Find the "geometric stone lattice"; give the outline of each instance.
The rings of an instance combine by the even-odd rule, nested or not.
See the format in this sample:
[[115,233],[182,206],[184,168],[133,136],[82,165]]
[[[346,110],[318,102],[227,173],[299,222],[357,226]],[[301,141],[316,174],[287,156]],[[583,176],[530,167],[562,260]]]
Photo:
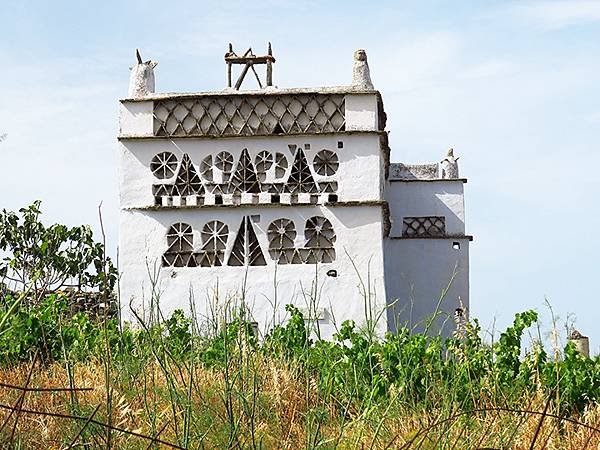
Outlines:
[[318,193],[318,189],[307,161],[302,149],[298,148],[290,174],[284,186],[284,192],[288,192],[293,194],[302,193]]
[[204,194],[204,189],[201,180],[194,167],[191,160],[187,154],[184,154],[182,160],[175,182],[175,189],[176,195],[183,196]]
[[329,176],[335,174],[339,167],[339,163],[337,155],[333,152],[327,149],[323,149],[315,155],[313,161],[313,165],[316,173],[323,176]]
[[197,256],[197,262],[199,266],[203,267],[222,266],[224,261],[224,255],[229,234],[228,226],[222,222],[213,219],[204,225],[201,235],[203,244],[202,249]]
[[402,237],[437,237],[444,236],[446,232],[445,227],[445,217],[439,216],[428,216],[424,217],[403,217],[403,224]]
[[296,234],[294,223],[288,219],[279,219],[272,222],[269,226],[267,231],[269,242],[269,251],[271,258],[279,264],[305,264],[330,263],[334,261],[336,257],[334,247],[336,236],[330,221],[323,217],[317,215],[306,220],[305,233],[306,242],[304,246],[300,248],[294,248],[294,241]]
[[178,162],[177,157],[173,153],[169,152],[163,152],[154,156],[150,164],[150,168],[152,172],[157,178],[162,179],[166,179],[170,178],[174,175],[177,168]]
[[269,251],[271,258],[275,260],[280,264],[289,264],[293,263],[295,251],[294,240],[297,234],[295,228],[294,221],[285,218],[274,220],[269,226],[267,232],[269,243]]
[[260,186],[257,175],[247,149],[245,147],[242,152],[235,171],[231,177],[228,189],[228,193],[240,193],[244,192],[249,193],[260,193]]
[[201,175],[206,181],[211,182],[213,181],[213,160],[211,155],[209,155],[203,159],[200,165],[200,173]]
[[[303,149],[291,144],[290,148],[295,154],[290,168],[285,154],[278,152],[260,151],[252,158],[247,148],[243,149],[237,162],[229,151],[206,155],[200,162],[198,170],[186,152],[178,165],[175,156],[168,152],[161,153],[155,157],[153,168],[157,177],[170,177],[159,184],[153,184],[152,191],[155,207],[199,207],[215,205],[237,205],[241,203],[286,203],[279,194],[292,194],[287,201],[292,204],[306,203],[319,204],[337,201],[338,182],[328,178],[321,178],[316,183],[313,170],[319,173],[321,177],[331,177],[339,168],[338,156],[330,150],[320,150],[313,159],[313,169],[309,164]],[[270,195],[258,197],[261,193]],[[252,194],[252,196],[244,196],[240,194]],[[270,176],[272,181],[266,181]]]
[[220,170],[225,173],[231,173],[233,166],[233,161],[234,159],[232,154],[226,151],[222,151],[216,155],[215,162],[216,167]]
[[335,258],[334,244],[336,240],[336,236],[332,225],[330,221],[324,217],[318,216],[310,217],[306,222],[305,231],[305,237],[306,241],[305,245],[304,254],[302,254],[302,248],[300,251],[303,262],[312,263],[320,262],[325,263],[333,262]]
[[282,178],[285,174],[287,170],[288,166],[287,158],[286,158],[284,154],[277,152],[275,156],[275,177],[278,178]]
[[242,221],[232,248],[228,261],[228,266],[262,266],[267,264],[263,254],[252,224],[252,222],[249,216],[245,216]]
[[[227,259],[225,255],[230,228],[223,222],[216,220],[209,221],[203,227],[201,233],[202,248],[194,253],[194,239],[192,226],[186,223],[175,223],[168,230],[166,238],[167,242],[167,249],[163,255],[162,262],[163,267],[208,267],[223,266],[226,260],[228,266],[265,266],[266,261],[255,232],[250,216],[244,216]],[[323,216],[313,216],[306,221],[304,233],[306,242],[302,248],[295,248],[294,243],[297,235],[294,222],[286,218],[274,220],[267,229],[270,257],[279,264],[303,264],[332,263],[336,257],[334,246],[336,236],[331,222]]]
[[241,136],[304,133],[329,133],[345,131],[345,106],[344,95],[336,94],[299,94],[265,95],[258,96],[248,95],[225,95],[199,96],[190,98],[154,100],[154,136]]
[[255,165],[259,180],[259,181],[264,182],[266,178],[266,172],[270,169],[273,164],[273,157],[271,153],[267,151],[262,151],[255,157]]
[[204,225],[201,235],[203,244],[202,249],[196,253],[193,250],[193,231],[191,225],[183,223],[177,223],[172,225],[167,232],[167,251],[163,254],[162,265],[166,267],[202,267],[223,266],[224,254],[228,237],[228,229],[227,225],[219,221],[213,220]]
[[163,256],[163,266],[180,267],[195,267],[196,263],[193,251],[193,233],[191,225],[184,223],[174,223],[169,229],[167,233],[167,250]]

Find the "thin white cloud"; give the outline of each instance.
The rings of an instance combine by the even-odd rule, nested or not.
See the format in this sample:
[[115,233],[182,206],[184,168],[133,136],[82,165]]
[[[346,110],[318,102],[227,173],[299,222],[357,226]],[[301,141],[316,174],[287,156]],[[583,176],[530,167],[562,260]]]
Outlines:
[[600,21],[600,1],[594,0],[560,0],[556,1],[547,1],[537,2],[525,5],[521,4],[513,7],[512,12],[518,16],[533,22],[544,28],[551,29],[559,29],[574,25]]

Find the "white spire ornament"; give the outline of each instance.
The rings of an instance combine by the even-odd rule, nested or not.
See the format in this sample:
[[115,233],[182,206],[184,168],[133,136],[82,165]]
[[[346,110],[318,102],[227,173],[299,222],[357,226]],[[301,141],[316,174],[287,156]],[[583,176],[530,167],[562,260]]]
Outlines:
[[448,150],[447,156],[442,161],[440,165],[441,169],[441,178],[446,179],[455,179],[459,178],[458,164],[457,162],[459,157],[454,158],[453,147]]
[[143,62],[139,50],[136,50],[136,54],[137,62],[134,66],[130,68],[131,72],[130,76],[128,94],[128,98],[142,98],[150,94],[155,92],[155,83],[154,68],[157,66],[158,62],[150,60]]
[[373,90],[374,88],[373,84],[371,80],[366,51],[362,49],[359,49],[354,52],[354,60],[353,73],[352,86],[357,88],[364,89]]

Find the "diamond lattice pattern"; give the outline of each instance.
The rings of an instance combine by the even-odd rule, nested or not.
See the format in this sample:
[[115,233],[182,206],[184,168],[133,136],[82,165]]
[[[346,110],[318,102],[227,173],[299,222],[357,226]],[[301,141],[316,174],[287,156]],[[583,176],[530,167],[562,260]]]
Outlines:
[[428,216],[424,217],[403,217],[403,230],[402,235],[405,237],[435,237],[444,236],[446,232],[445,227],[445,217],[439,216]]
[[154,102],[154,136],[240,136],[303,133],[323,133],[345,131],[345,111],[344,96],[336,94],[286,94],[257,96],[247,95],[223,96],[204,96],[192,98],[159,100]]

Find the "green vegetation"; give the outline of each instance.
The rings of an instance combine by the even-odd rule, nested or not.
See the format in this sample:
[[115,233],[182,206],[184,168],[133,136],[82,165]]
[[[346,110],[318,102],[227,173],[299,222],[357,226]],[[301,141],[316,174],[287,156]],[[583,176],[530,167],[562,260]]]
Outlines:
[[[13,252],[6,259],[7,272],[20,271],[24,284],[35,288],[5,295],[0,305],[0,384],[0,442],[13,448],[63,448],[70,443],[87,443],[89,448],[162,448],[169,443],[178,448],[263,448],[286,447],[325,448],[471,448],[475,447],[528,448],[531,442],[542,439],[558,448],[582,448],[599,443],[600,433],[568,421],[581,421],[593,427],[600,423],[600,358],[582,358],[571,345],[550,357],[538,341],[523,350],[523,333],[539,319],[533,310],[517,314],[513,323],[492,346],[482,341],[478,320],[471,320],[452,338],[414,334],[407,329],[377,337],[370,326],[359,328],[351,321],[344,322],[331,342],[314,337],[297,307],[287,305],[288,320],[259,337],[247,318],[242,298],[228,306],[226,316],[212,318],[214,326],[207,327],[178,310],[164,320],[157,300],[149,316],[155,319],[121,327],[116,317],[72,313],[69,296],[59,291],[49,292],[50,281],[76,278],[80,284],[103,290],[113,286],[112,265],[105,257],[102,246],[93,242],[85,229],[38,228],[39,205],[21,211],[26,221],[5,212],[0,217],[0,246]],[[92,391],[59,394],[13,392],[8,386],[28,385],[33,386],[89,387]],[[545,411],[544,422],[526,411]],[[14,404],[30,412],[13,415]],[[64,417],[42,415],[59,411]],[[35,433],[41,425],[45,433]]]

